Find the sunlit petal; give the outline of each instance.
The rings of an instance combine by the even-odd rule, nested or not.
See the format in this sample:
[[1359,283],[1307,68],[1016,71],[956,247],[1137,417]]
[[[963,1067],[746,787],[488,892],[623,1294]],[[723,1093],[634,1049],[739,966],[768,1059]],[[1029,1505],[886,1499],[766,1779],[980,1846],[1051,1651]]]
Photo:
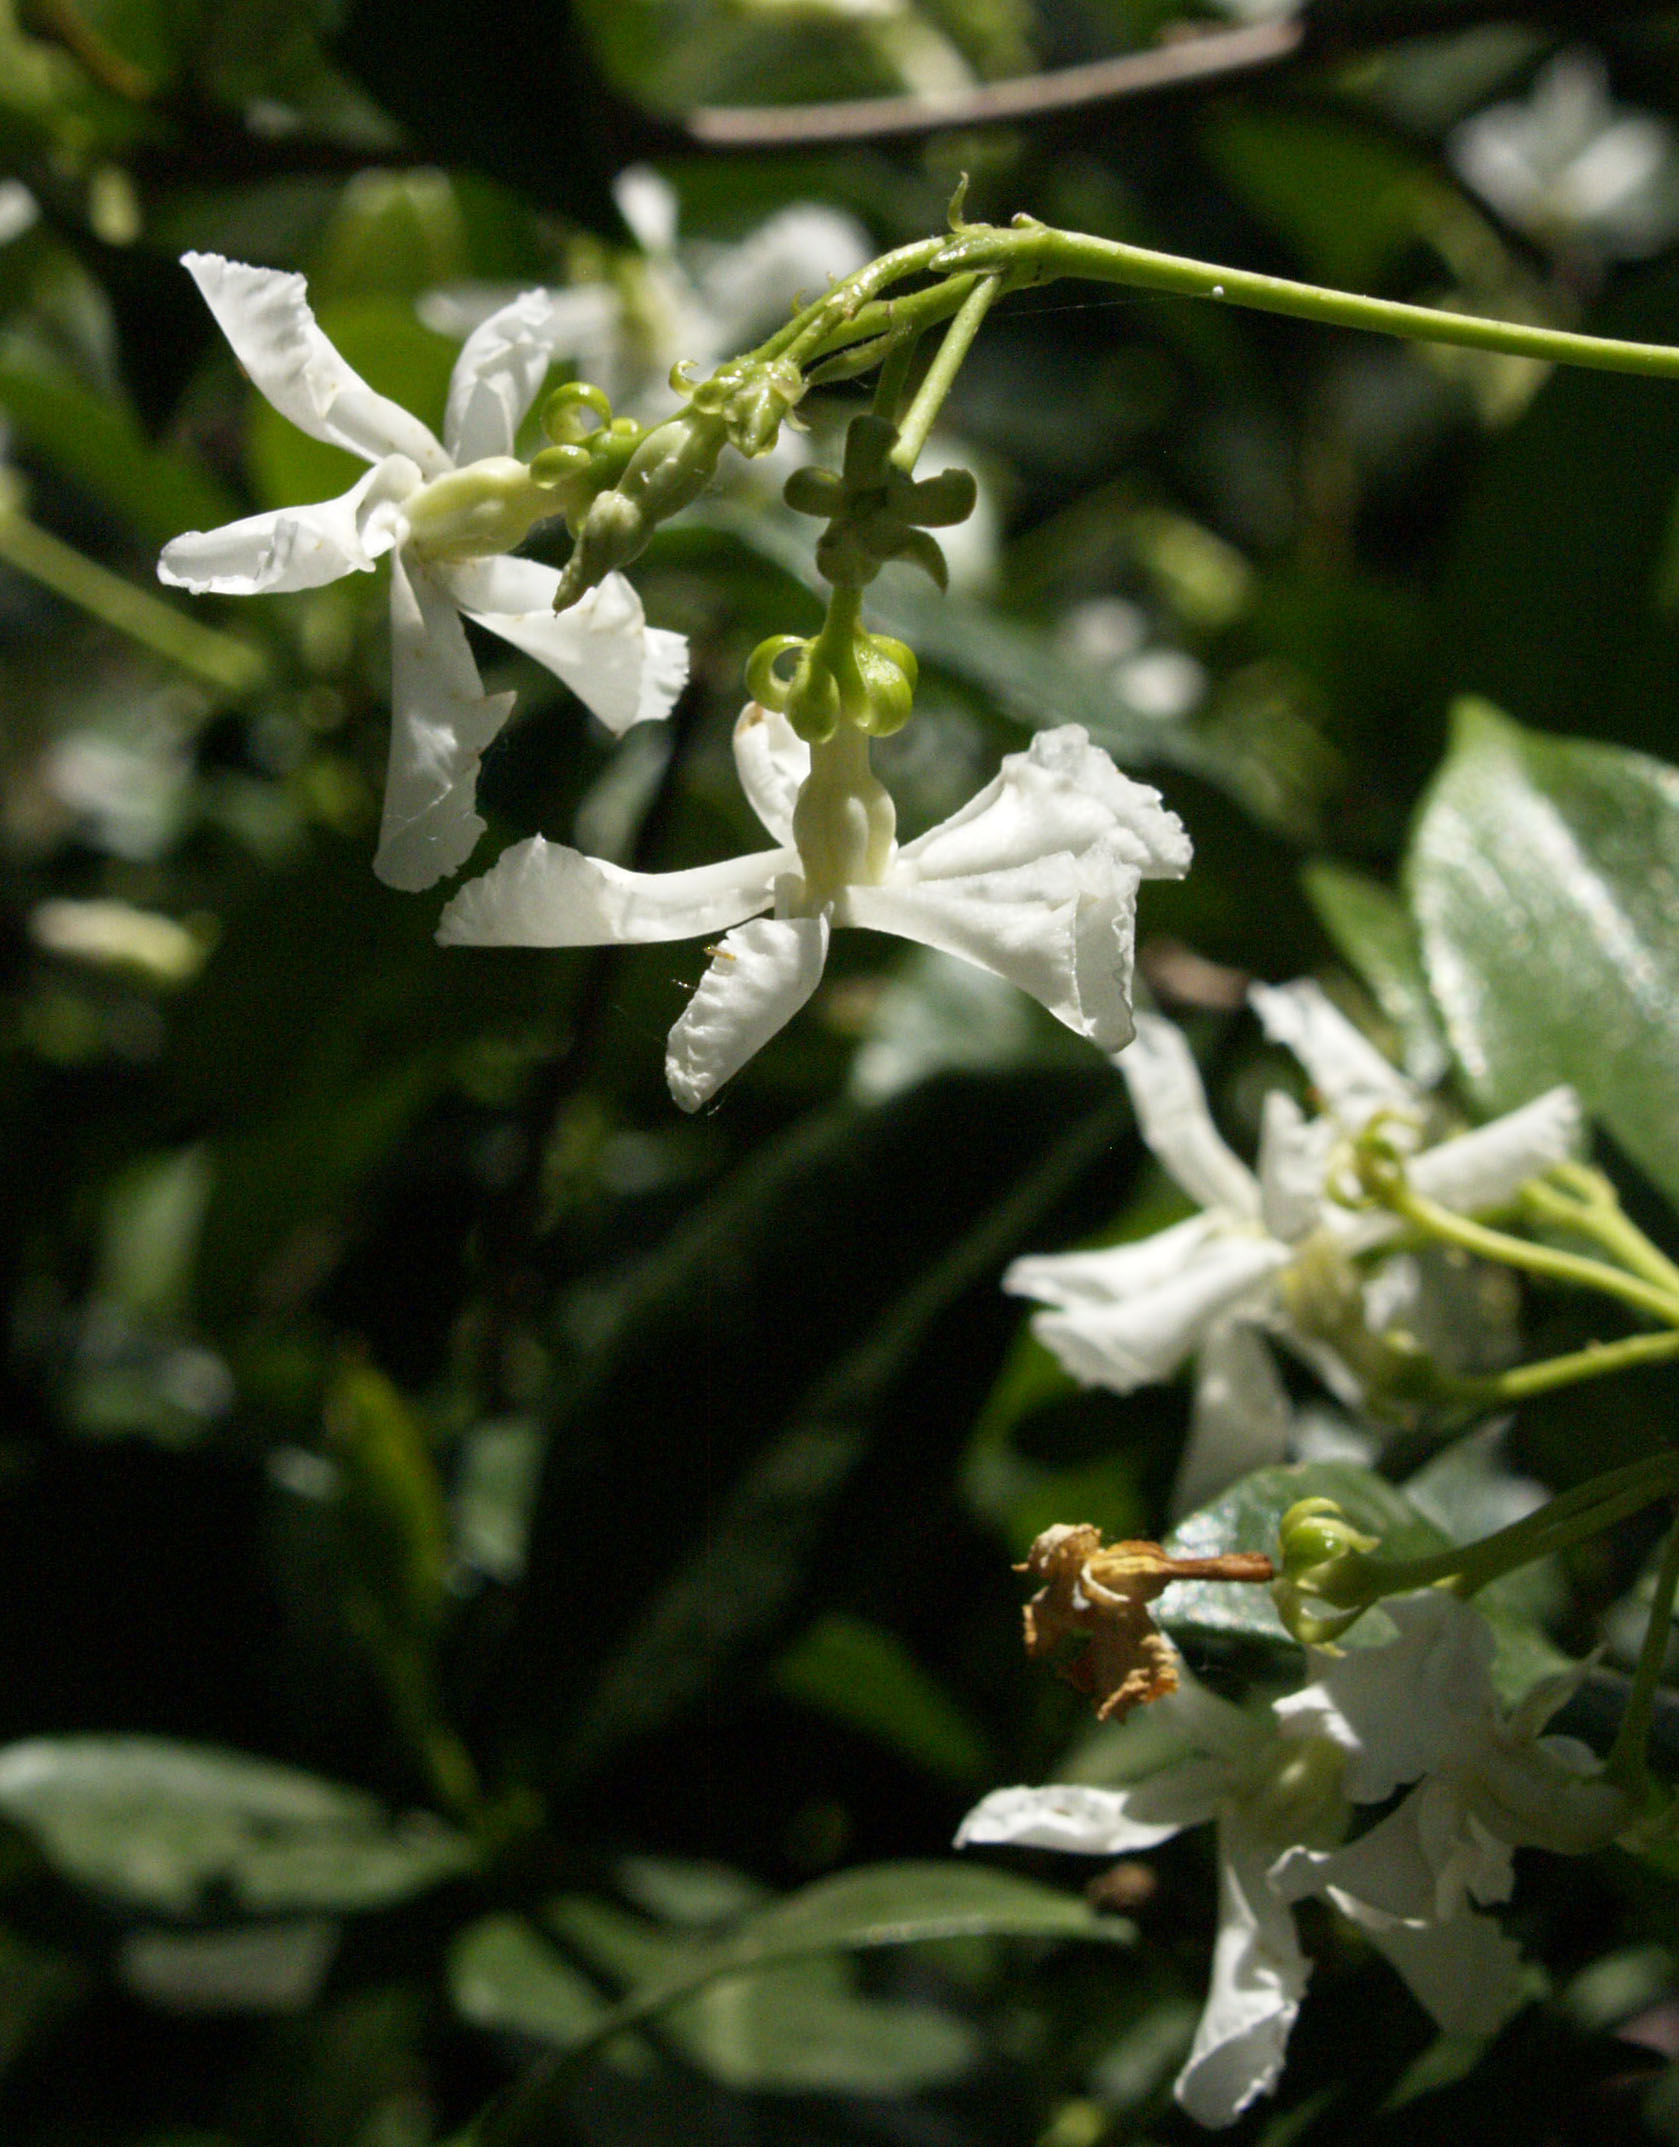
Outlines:
[[1266,1880],[1267,1850],[1248,1841],[1237,1821],[1221,1827],[1219,1878],[1220,1917],[1208,1997],[1187,2062],[1176,2083],[1177,2100],[1195,2121],[1212,2129],[1228,2126],[1260,2095],[1275,2086],[1311,1969],[1300,1948],[1291,1913],[1272,1892]]
[[1197,1064],[1184,1036],[1174,1024],[1156,1015],[1137,1013],[1135,1039],[1116,1061],[1128,1087],[1144,1141],[1188,1196],[1205,1208],[1223,1209],[1245,1219],[1258,1220],[1258,1189],[1253,1176],[1223,1141],[1212,1121]]
[[1408,1179],[1416,1190],[1454,1210],[1472,1214],[1509,1204],[1522,1185],[1568,1158],[1578,1148],[1583,1120],[1578,1098],[1571,1088],[1558,1086],[1511,1113],[1418,1155],[1407,1166]]
[[462,347],[453,370],[444,423],[444,445],[457,465],[513,453],[516,433],[544,381],[553,358],[568,342],[574,322],[560,295],[539,289],[523,292],[473,329]]
[[1181,1274],[1149,1291],[1103,1306],[1088,1305],[1037,1314],[1032,1330],[1077,1380],[1121,1392],[1169,1378],[1204,1341],[1214,1322],[1254,1301],[1288,1257],[1287,1249],[1257,1237],[1209,1240],[1201,1257]]
[[671,941],[727,929],[772,903],[775,879],[796,864],[796,856],[782,850],[762,852],[708,866],[667,873],[636,873],[537,837],[508,849],[488,872],[463,887],[444,909],[437,933],[440,943],[553,947]]
[[749,702],[737,720],[733,736],[735,763],[745,794],[762,824],[778,843],[793,843],[793,812],[800,788],[810,773],[810,747],[800,739],[785,716]]
[[1289,1049],[1302,1064],[1329,1109],[1348,1129],[1359,1130],[1379,1111],[1415,1115],[1420,1101],[1418,1092],[1335,1007],[1314,981],[1302,980],[1280,987],[1253,986],[1249,999],[1269,1039]]
[[666,1065],[667,1080],[674,1098],[685,1111],[699,1108],[801,1009],[821,981],[830,930],[825,916],[787,919],[759,918],[728,932],[713,956],[689,1006],[670,1034]]
[[183,533],[165,547],[157,567],[160,581],[199,594],[248,595],[316,588],[358,571],[370,571],[401,537],[400,502],[422,481],[415,465],[404,456],[391,456],[369,471],[350,491],[329,502],[270,511],[210,531]]
[[304,277],[231,261],[215,254],[187,253],[183,259],[244,370],[264,397],[302,432],[376,462],[392,454],[406,455],[428,479],[444,474],[452,465],[442,446],[419,419],[373,389],[357,375],[321,331],[308,304]]

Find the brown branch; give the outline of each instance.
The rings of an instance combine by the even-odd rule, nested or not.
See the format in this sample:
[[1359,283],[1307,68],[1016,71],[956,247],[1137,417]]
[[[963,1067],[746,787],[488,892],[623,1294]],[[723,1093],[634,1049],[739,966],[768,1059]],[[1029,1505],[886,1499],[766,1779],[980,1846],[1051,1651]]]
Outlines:
[[1034,118],[1107,99],[1162,90],[1273,64],[1294,55],[1305,39],[1305,24],[1299,18],[1186,37],[1159,47],[935,97],[908,96],[761,107],[702,107],[688,114],[680,124],[694,143],[711,150],[800,147],[817,143],[885,139]]

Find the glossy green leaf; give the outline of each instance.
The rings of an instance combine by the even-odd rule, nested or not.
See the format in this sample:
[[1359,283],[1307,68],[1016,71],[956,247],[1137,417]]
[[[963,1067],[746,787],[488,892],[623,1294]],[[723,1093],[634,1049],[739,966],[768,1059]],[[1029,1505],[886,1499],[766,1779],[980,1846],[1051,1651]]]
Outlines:
[[1618,748],[1527,732],[1483,703],[1468,700],[1457,708],[1451,754],[1427,797],[1414,834],[1407,873],[1428,979],[1453,1051],[1469,1086],[1488,1111],[1506,1110],[1559,1081],[1573,1082],[1588,1109],[1671,1198],[1679,1199],[1679,934],[1675,930],[1679,861],[1679,770]]
[[43,1737],[0,1749],[0,1815],[28,1833],[49,1861],[81,1888],[154,1913],[188,1916],[212,1897],[226,1897],[251,1912],[349,1911],[384,1907],[415,1895],[469,1867],[473,1854],[463,1838],[427,1814],[393,1820],[367,1795],[294,1769],[224,1750],[141,1736]]

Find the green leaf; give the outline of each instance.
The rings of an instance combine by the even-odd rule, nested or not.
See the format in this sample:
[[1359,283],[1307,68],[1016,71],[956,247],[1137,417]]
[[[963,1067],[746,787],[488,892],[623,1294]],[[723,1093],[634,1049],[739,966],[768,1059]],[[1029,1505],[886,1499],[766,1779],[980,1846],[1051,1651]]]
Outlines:
[[1674,889],[1679,872],[1679,771],[1622,749],[1528,733],[1482,702],[1468,700],[1455,711],[1453,747],[1425,802],[1412,842],[1407,874],[1428,980],[1459,1066],[1488,1111],[1505,1111],[1557,1082],[1573,1082],[1588,1109],[1671,1198],[1679,1201],[1679,938],[1674,929]]
[[1402,901],[1391,889],[1365,876],[1326,861],[1307,866],[1302,874],[1303,889],[1337,950],[1366,984],[1383,1013],[1398,1032],[1404,1069],[1418,1082],[1430,1086],[1448,1069],[1448,1055],[1424,975],[1415,926]]
[[834,1611],[813,1623],[776,1666],[776,1682],[784,1692],[888,1745],[931,1772],[966,1786],[986,1779],[996,1771],[984,1739],[967,1715],[894,1634],[866,1620]]
[[609,2001],[524,1919],[499,1913],[478,1920],[459,1933],[450,1947],[446,1971],[452,2002],[464,2018],[485,2029],[513,2031],[567,2048],[591,2033],[610,2009]]
[[0,1815],[28,1833],[49,1861],[76,1885],[150,1912],[185,1917],[216,1895],[228,1895],[243,1910],[264,1913],[373,1909],[406,1899],[469,1867],[473,1854],[463,1838],[427,1814],[392,1821],[372,1797],[291,1768],[220,1749],[139,1736],[39,1738],[0,1749]]

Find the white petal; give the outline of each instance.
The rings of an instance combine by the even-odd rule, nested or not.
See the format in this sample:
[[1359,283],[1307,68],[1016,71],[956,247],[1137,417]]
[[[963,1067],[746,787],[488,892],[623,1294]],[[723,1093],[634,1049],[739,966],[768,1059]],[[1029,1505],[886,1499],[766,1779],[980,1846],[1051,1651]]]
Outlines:
[[439,574],[461,608],[480,624],[527,653],[560,678],[617,735],[639,722],[667,716],[687,677],[687,645],[684,636],[648,627],[638,595],[622,575],[612,574],[562,614],[552,610],[558,571],[530,560],[505,555],[446,567]]
[[157,569],[160,581],[198,594],[251,595],[319,587],[357,571],[371,571],[379,557],[390,551],[401,535],[400,504],[421,481],[419,470],[405,456],[391,456],[372,468],[349,492],[330,502],[276,510],[245,518],[211,532],[186,532],[165,546]]
[[398,551],[392,559],[391,618],[393,661],[392,726],[383,814],[374,870],[389,886],[418,892],[460,868],[485,827],[475,808],[475,785],[482,753],[504,724],[516,698],[512,693],[485,696],[457,611],[424,568]]
[[1396,1809],[1352,1842],[1331,1851],[1291,1848],[1272,1866],[1271,1883],[1284,1899],[1292,1902],[1331,1891],[1385,1918],[1423,1923],[1434,1920],[1437,1912],[1438,1863],[1425,1852],[1419,1833],[1420,1796],[1414,1789]]
[[1191,845],[1176,815],[1163,808],[1158,792],[1124,776],[1078,725],[1039,732],[1026,752],[1006,756],[996,778],[956,813],[903,848],[898,855],[924,881],[986,873],[1106,842],[1144,878],[1181,877],[1190,863]]
[[815,203],[797,202],[776,213],[737,244],[696,249],[698,291],[716,323],[720,345],[733,351],[758,339],[754,332],[780,324],[801,292],[807,301],[820,295],[827,285],[866,265],[874,251],[856,220]]
[[1190,1437],[1178,1469],[1170,1503],[1170,1516],[1174,1521],[1206,1504],[1242,1476],[1285,1460],[1292,1412],[1267,1344],[1248,1324],[1233,1320],[1217,1322],[1206,1331],[1198,1355]]
[[1505,1206],[1526,1182],[1567,1159],[1578,1146],[1582,1123],[1579,1100],[1571,1088],[1559,1086],[1513,1112],[1416,1156],[1408,1165],[1408,1178],[1417,1191],[1457,1211],[1473,1213]]
[[182,257],[245,372],[268,401],[303,432],[376,462],[393,453],[407,456],[429,479],[447,473],[452,463],[421,420],[374,390],[356,374],[321,331],[308,304],[304,277],[228,261],[215,254],[188,253]]
[[694,1111],[784,1026],[812,995],[823,973],[829,935],[827,917],[756,920],[728,932],[713,956],[688,1008],[671,1032],[665,1072],[673,1095],[682,1109]]
[[793,811],[800,789],[810,773],[811,750],[793,729],[785,716],[749,702],[734,725],[733,746],[736,766],[744,792],[762,824],[777,842],[791,846],[793,842]]
[[1214,1816],[1220,1797],[1230,1792],[1230,1769],[1222,1761],[1169,1769],[1134,1787],[1116,1790],[1074,1784],[1005,1788],[991,1792],[962,1820],[954,1846],[1001,1845],[1047,1848],[1082,1854],[1117,1855],[1148,1849]]
[[651,254],[669,254],[674,248],[678,225],[678,198],[674,190],[653,167],[637,164],[622,171],[613,183],[614,199],[622,217],[644,252]]
[[553,358],[570,336],[573,320],[557,294],[540,289],[523,292],[476,327],[465,341],[453,369],[444,423],[444,445],[458,467],[491,456],[511,456],[518,428],[544,381]]
[[1323,1665],[1315,1682],[1275,1703],[1274,1714],[1290,1733],[1327,1735],[1348,1751],[1345,1792],[1354,1802],[1377,1802],[1425,1772],[1491,1720],[1494,1704],[1489,1672],[1494,1649],[1492,1632],[1478,1612],[1455,1596],[1433,1589],[1386,1599],[1381,1607],[1399,1629],[1399,1638],[1388,1645],[1319,1658]]
[[1255,1178],[1222,1140],[1210,1115],[1200,1074],[1186,1039],[1176,1025],[1155,1014],[1135,1015],[1136,1037],[1116,1061],[1127,1084],[1143,1138],[1176,1182],[1203,1208],[1226,1210],[1246,1220],[1258,1220],[1259,1198]]
[[1361,1130],[1379,1110],[1415,1114],[1420,1101],[1418,1092],[1333,1005],[1319,986],[1308,979],[1279,987],[1253,986],[1249,999],[1269,1039],[1288,1048],[1301,1063],[1330,1110],[1351,1130]]
[[1216,1218],[1198,1215],[1142,1239],[1084,1252],[1025,1256],[1012,1263],[1001,1280],[1004,1290],[1059,1309],[1083,1306],[1107,1307],[1165,1283],[1195,1268],[1204,1257],[1204,1248],[1224,1235]]
[[1192,1268],[1147,1292],[1106,1307],[1085,1306],[1037,1314],[1031,1325],[1034,1333],[1076,1379],[1124,1393],[1140,1385],[1170,1378],[1221,1317],[1247,1305],[1288,1257],[1287,1250],[1261,1238],[1212,1239]]
[[1266,1880],[1267,1850],[1248,1844],[1234,1825],[1221,1829],[1220,1916],[1209,1994],[1188,2059],[1176,2085],[1176,2099],[1196,2122],[1213,2129],[1229,2126],[1252,2101],[1275,2086],[1311,1969],[1298,1944],[1291,1913],[1272,1892]]
[[548,947],[657,942],[683,939],[727,928],[771,904],[776,877],[798,861],[786,851],[763,852],[703,867],[667,873],[636,873],[537,837],[508,849],[488,872],[460,889],[442,912],[437,937],[441,943]]
[[[1291,1096],[1281,1089],[1271,1089],[1264,1098],[1259,1153],[1260,1207],[1267,1230],[1278,1239],[1291,1244],[1299,1241],[1325,1219],[1327,1174],[1339,1130],[1332,1118],[1307,1119]],[[1344,1211],[1330,1210],[1331,1219],[1338,1223]]]
[[1447,1919],[1420,1926],[1390,1922],[1360,1912],[1358,1905],[1331,1891],[1330,1900],[1364,1930],[1445,2034],[1480,2037],[1494,2035],[1527,2001],[1529,1993],[1518,1946],[1502,1932],[1494,1919],[1468,1908]]
[[1132,1034],[1129,995],[1137,871],[1098,848],[1082,859],[1065,852],[959,877],[919,879],[914,861],[905,869],[902,851],[885,885],[848,887],[835,911],[838,921],[897,935],[966,959],[1022,988],[1077,1033],[1110,1052],[1122,1047]]

